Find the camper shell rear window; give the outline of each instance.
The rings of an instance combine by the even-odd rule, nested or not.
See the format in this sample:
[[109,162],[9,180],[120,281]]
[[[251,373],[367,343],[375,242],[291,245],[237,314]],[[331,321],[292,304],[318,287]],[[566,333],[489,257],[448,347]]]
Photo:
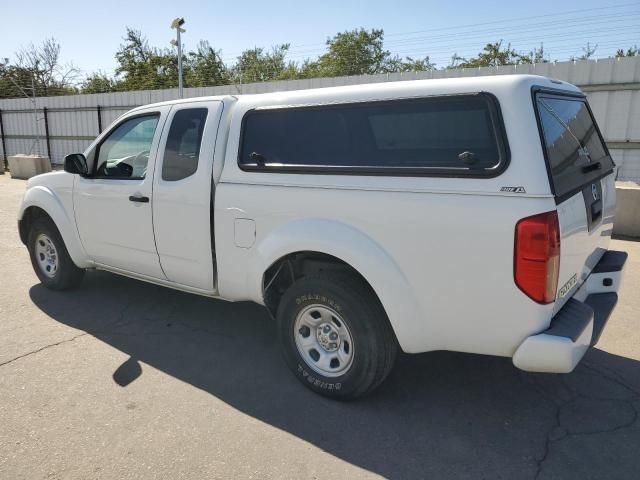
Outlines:
[[489,177],[500,174],[508,164],[508,147],[497,100],[489,93],[472,94],[366,102],[294,107],[260,108],[248,111],[243,119],[238,162],[242,170],[275,172],[368,175],[419,175]]
[[534,102],[539,125],[542,144],[554,193],[558,201],[562,201],[581,190],[585,186],[609,174],[615,166],[585,98],[581,95],[562,94],[540,90],[534,92]]

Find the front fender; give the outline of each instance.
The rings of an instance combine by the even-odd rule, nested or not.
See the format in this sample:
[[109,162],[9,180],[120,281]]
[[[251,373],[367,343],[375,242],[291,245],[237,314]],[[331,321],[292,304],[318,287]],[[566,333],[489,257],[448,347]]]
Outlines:
[[[37,207],[45,211],[52,219],[60,233],[71,258],[78,267],[85,268],[92,266],[81,243],[75,224],[72,211],[68,211],[60,197],[52,190],[45,186],[37,185],[29,188],[26,192],[18,213],[18,220],[22,220],[26,210],[31,207]],[[69,199],[67,203],[71,206],[71,191],[68,192]]]
[[267,269],[277,260],[291,253],[302,251],[312,251],[331,255],[347,263],[357,271],[367,280],[378,296],[387,314],[402,349],[407,352],[420,351],[420,346],[414,344],[415,339],[423,338],[424,334],[421,330],[420,312],[412,289],[405,276],[393,259],[379,244],[366,234],[344,223],[323,219],[304,219],[290,222],[276,229],[263,239],[252,249],[253,257],[248,263],[247,282],[251,296],[256,301],[263,302],[263,276]]

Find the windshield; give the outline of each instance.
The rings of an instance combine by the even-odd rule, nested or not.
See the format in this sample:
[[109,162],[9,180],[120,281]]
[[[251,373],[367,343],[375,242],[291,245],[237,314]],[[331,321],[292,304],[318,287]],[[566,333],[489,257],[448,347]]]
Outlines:
[[612,170],[614,164],[597,129],[596,125],[584,98],[565,97],[553,95],[539,94],[536,100],[547,156],[555,193],[558,197],[568,194],[593,181]]

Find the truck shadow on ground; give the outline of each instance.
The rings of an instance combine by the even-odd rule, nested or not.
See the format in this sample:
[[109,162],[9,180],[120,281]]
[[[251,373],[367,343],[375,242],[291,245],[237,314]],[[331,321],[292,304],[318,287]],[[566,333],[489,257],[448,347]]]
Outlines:
[[43,311],[61,323],[83,330],[132,357],[114,372],[107,372],[123,389],[141,374],[140,361],[214,395],[242,412],[292,434],[352,464],[389,478],[632,478],[640,471],[640,362],[593,349],[575,372],[569,375],[526,374],[515,369],[509,359],[443,352],[401,356],[391,377],[371,397],[355,402],[334,402],[315,395],[299,383],[288,370],[280,356],[274,324],[264,309],[249,303],[234,304],[190,295],[101,272],[90,272],[79,291],[57,293],[36,284],[29,292],[33,302]]

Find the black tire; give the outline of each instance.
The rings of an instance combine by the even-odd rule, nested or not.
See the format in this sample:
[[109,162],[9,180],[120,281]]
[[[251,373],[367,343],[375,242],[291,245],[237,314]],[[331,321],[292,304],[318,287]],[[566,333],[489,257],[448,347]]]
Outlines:
[[[64,290],[72,288],[80,284],[83,278],[85,270],[77,267],[69,255],[63,240],[57,228],[52,220],[47,217],[40,217],[35,220],[31,226],[28,237],[28,248],[30,255],[33,268],[41,283],[46,287],[53,290]],[[41,267],[38,258],[37,245],[42,239],[41,235],[44,235],[50,239],[56,251],[57,263],[57,267],[54,272],[46,275]]]
[[[338,273],[329,273],[300,278],[285,292],[279,304],[277,314],[279,336],[285,360],[297,378],[310,389],[325,396],[337,399],[351,399],[367,395],[382,383],[392,369],[398,350],[398,344],[383,307],[371,288],[354,275]],[[353,345],[353,356],[346,371],[329,376],[323,374],[309,364],[313,359],[306,359],[301,354],[294,337],[302,331],[296,332],[296,320],[306,312],[314,313],[315,306],[320,306],[338,313],[340,318],[339,325],[343,322],[348,329]],[[336,319],[331,315],[331,322]]]

